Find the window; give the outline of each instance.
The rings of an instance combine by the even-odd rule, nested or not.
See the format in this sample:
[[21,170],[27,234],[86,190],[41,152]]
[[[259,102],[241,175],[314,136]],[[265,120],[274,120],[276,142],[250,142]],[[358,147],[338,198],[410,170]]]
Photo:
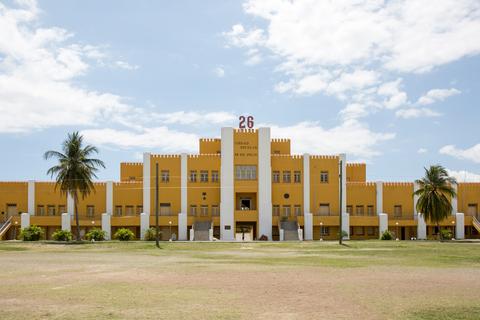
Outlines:
[[279,183],[280,181],[280,172],[278,171],[273,171],[272,174],[272,182],[275,183]]
[[201,170],[200,173],[200,182],[208,182],[208,171],[206,170]]
[[66,213],[66,206],[64,205],[59,205],[58,207],[58,211],[60,215],[64,213]]
[[47,208],[47,214],[50,216],[55,216],[56,214],[55,206],[53,205],[48,205]]
[[468,204],[467,213],[467,215],[472,216],[476,216],[478,212],[478,206],[475,202],[475,204]]
[[299,171],[294,171],[294,183],[300,183],[301,181],[301,172]]
[[45,209],[43,205],[38,205],[37,208],[37,215],[40,216],[44,216],[45,214]]
[[374,210],[374,206],[372,205],[368,205],[367,208],[367,215],[369,216],[373,216],[375,215]]
[[330,231],[329,227],[321,226],[321,235],[323,236],[327,236],[331,233],[328,231]]
[[7,204],[7,217],[14,216],[16,216],[18,214],[17,205],[15,204]]
[[353,227],[354,235],[364,235],[364,228],[362,227],[355,226],[357,227]]
[[137,205],[136,208],[136,214],[139,215],[143,212],[143,205]]
[[161,203],[159,204],[160,208],[160,215],[163,216],[167,216],[171,215],[171,204],[169,203]]
[[329,204],[324,204],[326,203],[322,204],[321,202],[319,209],[319,215],[323,215],[326,216],[330,215],[330,208]]
[[287,217],[289,217],[291,212],[291,206],[289,205],[285,205],[281,208],[283,209],[282,212],[282,216]]
[[115,216],[122,216],[122,208],[123,210],[122,206],[116,206],[115,209],[115,213],[114,211]]
[[353,211],[353,206],[351,205],[347,205],[346,210],[349,215],[352,215]]
[[402,206],[400,205],[395,205],[394,208],[394,217],[401,217],[402,215]]
[[87,205],[86,210],[87,208],[86,213],[87,211],[87,217],[93,218],[95,213],[94,206],[92,205]]
[[170,170],[161,170],[161,182],[165,183],[169,182],[169,176],[170,178],[169,171]]
[[256,172],[256,166],[250,165],[239,165],[235,167],[235,175],[237,180],[255,180],[257,179]]
[[128,216],[133,216],[134,214],[134,206],[132,205],[129,205],[125,206],[125,215]]
[[275,216],[279,216],[280,212],[280,206],[278,205],[273,205],[272,208],[272,215]]
[[191,170],[190,173],[190,182],[196,182],[197,180],[197,171],[193,170]]
[[295,205],[294,208],[294,215],[296,216],[300,216],[302,215],[301,210],[301,206],[299,205]]
[[291,181],[291,172],[289,171],[283,171],[283,183],[290,183]]
[[367,235],[370,236],[374,236],[375,234],[375,228],[371,226],[367,227],[366,226],[367,231]]
[[320,176],[320,182],[323,183],[328,183],[329,180],[328,171],[321,171]]
[[190,208],[190,215],[192,216],[196,216],[197,212],[197,206],[195,205],[191,205]]
[[359,216],[363,216],[364,214],[364,206],[362,205],[357,205],[356,208],[356,215]]
[[208,205],[201,205],[200,210],[200,215],[203,216],[208,216]]
[[217,205],[212,205],[211,212],[212,216],[219,216],[219,206]]
[[215,170],[211,172],[211,181],[214,182],[219,182],[219,171]]

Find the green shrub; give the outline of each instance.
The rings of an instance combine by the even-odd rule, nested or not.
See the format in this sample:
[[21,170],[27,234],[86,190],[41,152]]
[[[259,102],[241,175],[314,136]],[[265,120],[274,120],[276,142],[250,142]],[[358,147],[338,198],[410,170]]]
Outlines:
[[441,229],[440,231],[440,235],[442,240],[450,240],[454,237],[453,236],[451,231],[447,229]]
[[[156,239],[156,228],[152,227],[145,231],[144,240],[147,241],[155,241]],[[162,232],[159,231],[159,237],[161,236]]]
[[388,231],[390,230],[385,230],[382,234],[380,239],[383,240],[393,240],[394,236],[393,236],[392,232]]
[[129,229],[125,228],[120,228],[122,229],[118,229],[114,235],[114,238],[121,241],[127,241],[134,240],[135,238],[135,236],[133,232]]
[[93,228],[88,232],[86,233],[85,238],[90,241],[104,241],[106,237],[106,231],[104,231],[98,228]]
[[59,229],[52,234],[52,238],[57,241],[71,241],[73,238],[73,236],[71,232],[67,230],[63,230]]
[[28,227],[21,230],[20,235],[20,239],[24,241],[37,241],[41,239],[43,237],[44,233],[43,229],[38,226],[34,225],[32,225]]

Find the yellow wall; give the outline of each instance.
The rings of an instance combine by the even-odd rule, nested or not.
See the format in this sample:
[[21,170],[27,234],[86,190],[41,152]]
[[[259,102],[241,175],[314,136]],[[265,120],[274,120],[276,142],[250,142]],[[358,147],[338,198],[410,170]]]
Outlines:
[[221,139],[200,139],[199,144],[199,153],[202,154],[215,154],[220,153],[221,149]]
[[78,210],[80,219],[92,220],[88,216],[87,218],[86,212],[87,214],[87,205],[94,205],[94,219],[101,219],[101,214],[106,213],[106,183],[102,182],[94,182],[95,191],[90,192],[92,193],[84,199],[82,199],[81,194],[79,201],[77,205]]
[[291,153],[291,146],[290,139],[272,139],[271,142],[271,154],[279,154],[290,155]]
[[[301,205],[301,212],[303,216],[303,157],[298,155],[294,156],[288,155],[272,155],[271,160],[272,171],[279,171],[280,175],[280,183],[272,183],[272,205],[280,205],[280,213],[282,213],[282,205],[291,205],[291,216],[294,217],[294,205]],[[291,183],[284,183],[282,179],[283,177],[283,171],[287,170],[291,172]],[[294,171],[300,171],[301,177],[300,183],[294,183]],[[289,195],[288,199],[284,197],[285,193]]]
[[134,212],[136,213],[137,206],[142,206],[143,200],[143,182],[117,182],[113,184],[113,213],[115,216],[115,210],[116,206],[122,206],[122,215],[125,215],[126,211],[126,206],[134,206]]
[[[198,220],[203,220],[200,217],[200,209],[201,205],[208,205],[209,213],[208,217],[211,217],[211,213],[212,205],[217,205],[220,209],[220,154],[204,154],[202,155],[192,155],[188,156],[187,165],[187,176],[190,177],[190,171],[194,169],[197,173],[197,178],[196,182],[190,182],[190,179],[187,180],[187,211],[188,209],[187,215],[190,215],[190,205],[197,205],[197,216]],[[207,170],[209,175],[208,182],[200,182],[200,170]],[[216,170],[219,174],[219,178],[218,182],[212,182],[212,170]]]
[[366,164],[364,163],[347,163],[346,169],[347,175],[347,182],[366,182]]
[[409,218],[413,219],[414,208],[413,207],[413,183],[405,182],[383,182],[383,211],[389,215],[389,222],[394,220],[394,205],[402,205],[402,216],[405,218],[409,217]]
[[367,206],[373,206],[373,212],[376,216],[376,187],[375,183],[368,182],[347,182],[347,206],[352,206],[352,215],[356,215],[356,206],[364,206],[364,215],[367,215]]
[[[171,207],[171,211],[174,216],[179,214],[181,207],[181,178],[180,180],[181,172],[181,160],[180,155],[151,155],[150,162],[151,166],[150,171],[151,174],[150,183],[151,188],[150,193],[150,202],[151,214],[153,214],[155,209],[155,186],[156,164],[157,162],[159,165],[158,173],[159,177],[159,203],[170,203]],[[161,181],[161,174],[162,170],[168,170],[170,175],[170,181],[165,183]]]
[[[330,215],[339,215],[339,160],[338,156],[310,156],[310,199],[311,203],[310,207],[313,214],[319,213],[320,203],[330,203]],[[328,183],[320,183],[320,175],[321,171],[328,171],[329,177]]]
[[7,214],[7,204],[17,204],[17,214],[28,211],[28,182],[0,182],[0,222]]
[[55,215],[60,215],[64,212],[60,212],[59,206],[64,206],[66,213],[67,205],[67,199],[66,195],[61,195],[59,188],[55,189],[55,182],[35,182],[35,216],[38,212],[37,206],[43,205],[45,209],[45,215],[48,214],[47,210],[47,206],[51,205],[55,205]]
[[143,179],[143,163],[135,162],[123,162],[121,163],[120,164],[120,181],[142,181]]
[[467,214],[468,208],[468,204],[477,204],[479,212],[480,210],[480,183],[458,183],[457,191],[458,211]]

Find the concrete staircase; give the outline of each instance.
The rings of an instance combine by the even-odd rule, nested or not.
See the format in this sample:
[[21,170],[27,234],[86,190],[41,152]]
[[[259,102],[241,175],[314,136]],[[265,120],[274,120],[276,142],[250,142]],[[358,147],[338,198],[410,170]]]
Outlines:
[[299,239],[298,230],[298,225],[297,221],[281,221],[280,223],[280,227],[283,231],[283,240],[286,241],[297,241],[301,239]]
[[480,233],[480,223],[478,219],[474,216],[472,216],[472,223],[475,229]]
[[10,228],[12,224],[12,217],[9,217],[5,222],[0,225],[0,240],[3,240]]
[[211,241],[210,234],[211,234],[213,230],[212,223],[211,221],[198,221],[196,222],[195,222],[193,227],[194,231],[194,241]]

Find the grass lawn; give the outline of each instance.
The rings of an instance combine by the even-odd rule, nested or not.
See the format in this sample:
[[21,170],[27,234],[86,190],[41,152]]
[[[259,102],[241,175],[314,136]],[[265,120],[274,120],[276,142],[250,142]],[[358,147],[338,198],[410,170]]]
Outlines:
[[393,241],[348,241],[344,247],[334,242],[245,243],[162,243],[159,250],[150,242],[111,242],[77,245],[63,245],[43,243],[0,242],[0,319],[77,319],[84,318],[107,319],[359,319],[480,319],[480,243],[397,242]]

